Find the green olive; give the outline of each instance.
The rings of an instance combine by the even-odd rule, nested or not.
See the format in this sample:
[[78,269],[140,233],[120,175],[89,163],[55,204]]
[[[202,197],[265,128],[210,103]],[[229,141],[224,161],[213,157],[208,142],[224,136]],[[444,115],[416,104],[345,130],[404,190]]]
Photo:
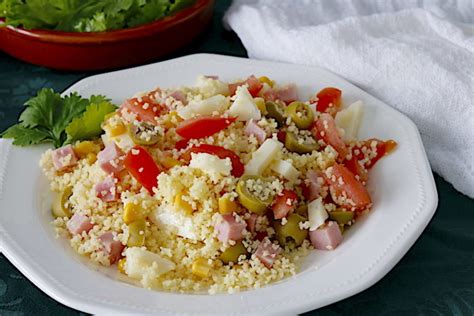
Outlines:
[[287,217],[285,225],[282,225],[281,220],[274,222],[274,226],[279,242],[283,246],[289,243],[294,243],[295,247],[301,245],[306,238],[308,234],[308,230],[304,229],[300,229],[299,223],[306,221],[306,218],[296,213],[293,213]]
[[331,211],[333,212],[329,212],[329,217],[331,220],[335,220],[338,224],[343,224],[343,225],[347,224],[354,219],[354,212],[348,211]]
[[227,264],[230,262],[237,262],[239,257],[242,255],[247,255],[247,251],[242,242],[239,242],[234,245],[229,247],[223,252],[222,252],[220,256],[220,260],[224,263]]
[[308,215],[308,206],[305,204],[303,205],[298,206],[296,210],[294,211],[298,214],[304,217],[307,217]]
[[145,219],[140,219],[132,222],[128,224],[129,232],[129,237],[127,242],[127,246],[130,247],[138,247],[143,246],[145,241],[146,223]]
[[265,214],[267,207],[271,204],[272,200],[267,200],[265,201],[260,199],[248,190],[246,182],[249,180],[259,180],[257,179],[263,180],[263,178],[258,176],[243,176],[239,181],[237,185],[236,191],[238,195],[239,202],[248,210],[259,215]]
[[127,130],[129,135],[134,143],[138,145],[145,145],[147,146],[156,144],[160,139],[160,135],[156,133],[154,125],[142,121],[139,125],[132,124],[128,125]]
[[286,109],[286,115],[292,119],[292,120],[299,129],[308,129],[314,121],[314,115],[312,111],[309,106],[302,102],[296,101],[291,103],[290,103]]
[[292,132],[287,132],[285,138],[285,146],[289,151],[294,152],[301,154],[311,153],[313,151],[319,149],[319,145],[316,143],[313,144],[301,143],[298,141],[298,137]]
[[265,103],[266,111],[268,112],[268,116],[275,119],[279,126],[283,126],[285,123],[285,111],[282,105],[279,103],[272,101],[268,101]]
[[72,212],[72,209],[70,204],[69,199],[72,195],[72,187],[66,187],[63,191],[56,194],[53,201],[52,208],[52,212],[55,217],[70,217]]

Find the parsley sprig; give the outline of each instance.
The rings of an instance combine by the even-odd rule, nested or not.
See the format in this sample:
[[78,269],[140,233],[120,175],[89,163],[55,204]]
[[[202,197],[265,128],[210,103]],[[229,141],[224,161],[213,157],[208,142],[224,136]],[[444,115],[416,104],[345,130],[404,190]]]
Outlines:
[[25,146],[42,143],[52,142],[56,148],[60,147],[78,140],[89,139],[99,136],[102,133],[101,124],[104,119],[105,115],[117,109],[108,99],[103,96],[93,96],[89,99],[83,98],[76,93],[72,93],[67,96],[63,97],[48,88],[44,88],[38,92],[37,96],[33,97],[25,103],[26,108],[21,114],[19,118],[19,123],[12,126],[0,135],[4,138],[13,138],[13,145]]

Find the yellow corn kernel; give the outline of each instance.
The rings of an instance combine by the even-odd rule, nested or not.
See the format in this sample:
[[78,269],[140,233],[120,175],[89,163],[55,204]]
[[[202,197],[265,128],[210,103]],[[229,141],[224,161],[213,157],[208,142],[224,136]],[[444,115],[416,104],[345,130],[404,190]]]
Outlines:
[[123,258],[119,260],[117,264],[117,268],[120,273],[125,274],[126,274],[125,269],[126,258]]
[[146,223],[145,219],[139,219],[135,221],[134,221],[129,224],[128,223],[129,233],[129,237],[127,242],[127,246],[130,247],[140,247],[144,245],[145,241],[146,227]]
[[76,155],[81,159],[85,157],[90,153],[98,153],[100,150],[100,146],[97,144],[91,141],[82,141],[74,145],[73,149]]
[[87,160],[90,165],[92,165],[97,159],[97,154],[95,153],[88,153],[86,157]]
[[177,124],[174,122],[178,122],[182,121],[181,117],[178,115],[176,111],[171,111],[166,118],[162,123],[163,126],[168,129],[173,127]]
[[124,205],[123,217],[123,221],[127,224],[143,218],[144,216],[142,208],[139,205],[129,202]]
[[172,157],[166,156],[161,159],[160,160],[161,165],[166,169],[170,169],[175,166],[181,165],[181,161],[178,160]]
[[219,211],[222,214],[230,214],[237,210],[238,206],[236,202],[235,201],[231,201],[229,198],[225,197],[220,197],[218,201]]
[[186,201],[183,200],[182,195],[181,193],[180,193],[176,195],[174,203],[175,208],[179,209],[180,210],[189,215],[193,213],[193,209],[191,205]]
[[254,101],[257,107],[261,113],[263,115],[264,115],[268,114],[265,103],[265,101],[264,99],[260,97],[256,97],[255,99],[254,97]]
[[107,125],[106,129],[107,129],[109,135],[112,137],[118,136],[124,134],[127,130],[126,126],[122,123],[116,123],[118,124],[111,125]]
[[275,83],[274,81],[265,76],[262,76],[258,78],[260,82],[265,83],[266,83],[271,87],[273,87]]
[[211,268],[207,260],[203,258],[199,258],[195,260],[194,261],[192,265],[192,272],[193,274],[202,278],[204,278],[208,276]]

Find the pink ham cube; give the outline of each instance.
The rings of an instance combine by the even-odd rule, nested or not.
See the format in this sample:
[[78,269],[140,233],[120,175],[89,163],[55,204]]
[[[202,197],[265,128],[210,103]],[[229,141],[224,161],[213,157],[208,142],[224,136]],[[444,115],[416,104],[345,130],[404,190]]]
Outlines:
[[168,95],[168,97],[170,97],[176,100],[181,102],[185,105],[187,104],[187,100],[185,94],[181,91],[177,90]]
[[310,239],[312,244],[315,249],[326,250],[333,250],[342,242],[343,238],[342,234],[337,223],[338,222],[330,221],[327,225],[321,228],[309,232]]
[[105,253],[109,255],[109,260],[111,265],[112,264],[119,260],[122,256],[122,252],[125,246],[119,241],[115,240],[114,241],[115,234],[112,232],[106,232],[99,237]]
[[106,179],[100,182],[95,185],[96,196],[100,198],[102,201],[107,202],[116,201],[118,197],[118,196],[115,184],[115,179],[111,177],[107,177]]
[[280,254],[282,250],[280,246],[276,244],[273,244],[268,238],[264,238],[260,243],[255,252],[256,257],[269,269],[273,266],[274,262],[279,254]]
[[87,216],[76,213],[71,217],[71,218],[66,224],[67,227],[70,233],[74,235],[75,234],[82,234],[82,232],[88,232],[92,229],[94,225],[90,222],[90,220]]
[[244,131],[246,135],[251,136],[249,135],[254,135],[254,136],[260,144],[264,142],[268,135],[267,134],[265,130],[261,127],[253,120],[249,120]]
[[295,84],[289,84],[287,85],[282,87],[276,91],[276,98],[288,104],[289,103],[294,101],[298,99],[297,90],[297,88]]
[[238,241],[242,240],[244,238],[243,231],[246,227],[246,223],[244,222],[237,221],[233,214],[231,214],[221,215],[222,219],[215,225],[215,229],[218,233],[218,238],[221,242],[225,243],[229,241],[229,240]]
[[122,150],[117,146],[115,142],[110,142],[97,156],[100,167],[107,173],[112,174],[117,174],[124,169],[123,162],[125,156]]
[[313,170],[309,170],[306,175],[305,185],[306,187],[304,194],[307,201],[310,202],[316,199],[320,196],[321,186],[319,178],[320,179],[324,179],[323,174],[319,171]]
[[256,224],[258,216],[258,215],[254,213],[250,213],[250,216],[247,220],[246,218],[247,229],[249,232],[254,233],[256,229]]
[[60,171],[68,168],[77,164],[77,158],[75,154],[71,145],[68,145],[57,149],[52,152],[52,157],[54,169],[57,171]]

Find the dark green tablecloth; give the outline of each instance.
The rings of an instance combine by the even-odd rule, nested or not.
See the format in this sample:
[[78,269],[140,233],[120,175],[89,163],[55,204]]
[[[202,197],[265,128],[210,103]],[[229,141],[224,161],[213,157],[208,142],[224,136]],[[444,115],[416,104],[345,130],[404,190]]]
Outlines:
[[[435,175],[440,202],[435,216],[421,237],[407,254],[385,278],[367,290],[350,298],[310,313],[320,315],[412,315],[474,315],[474,201],[459,193],[439,176]],[[64,73],[26,64],[0,53],[0,130],[4,129],[15,122],[25,100],[34,95],[37,90],[43,87],[51,87],[60,92],[89,73]],[[56,302],[47,296],[24,277],[4,256],[0,254],[0,315],[70,315],[81,313]],[[231,1],[218,0],[213,26],[204,36],[188,47],[167,58],[201,52],[206,52],[240,56],[246,56],[245,50],[236,35],[222,29],[221,17]]]

